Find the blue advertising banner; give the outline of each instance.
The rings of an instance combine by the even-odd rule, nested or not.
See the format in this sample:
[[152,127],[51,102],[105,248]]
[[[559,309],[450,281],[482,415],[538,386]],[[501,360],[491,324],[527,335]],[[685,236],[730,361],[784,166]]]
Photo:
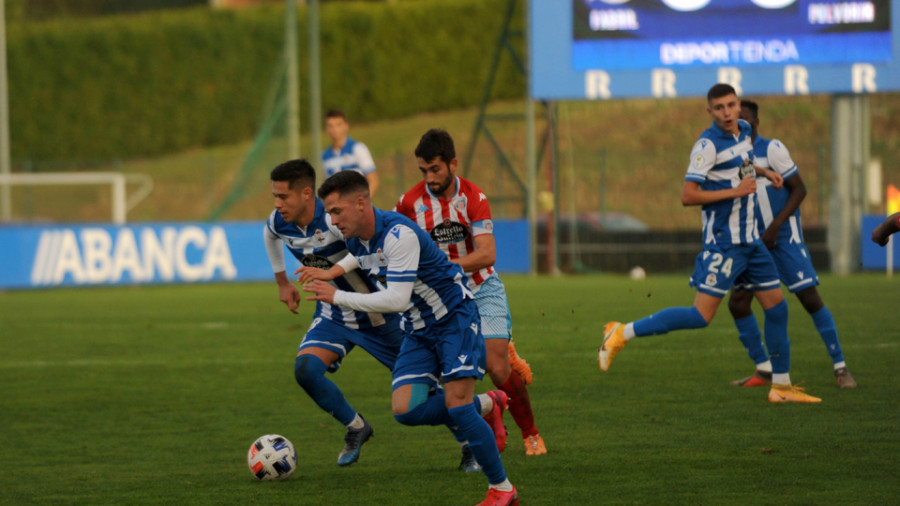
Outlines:
[[[222,222],[218,223],[164,223],[122,226],[102,225],[72,226],[38,226],[26,225],[0,226],[0,288],[36,288],[64,286],[177,283],[271,280],[273,274],[263,244],[263,222]],[[500,272],[528,272],[530,247],[527,220],[494,222],[498,253],[497,267]],[[292,272],[301,265],[288,252],[286,256],[288,272]]]
[[[862,238],[861,255],[862,270],[884,270],[887,266],[887,256],[888,248],[880,246],[871,241],[871,235],[873,230],[885,220],[886,216],[882,215],[864,215],[862,219],[861,234]],[[898,245],[898,238],[896,235],[891,239],[893,242],[893,263],[894,269],[900,270],[900,245]]]

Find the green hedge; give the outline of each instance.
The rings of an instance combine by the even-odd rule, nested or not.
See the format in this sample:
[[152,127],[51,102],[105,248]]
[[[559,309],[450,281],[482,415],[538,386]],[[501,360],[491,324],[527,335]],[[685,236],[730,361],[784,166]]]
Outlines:
[[[284,7],[278,5],[235,11],[217,11],[204,8],[97,19],[12,25],[7,33],[12,155],[15,160],[49,160],[149,156],[197,147],[231,143],[254,136],[266,95],[280,62]],[[441,0],[406,3],[325,3],[320,8],[323,107],[342,107],[355,122],[401,117],[417,113],[476,105],[480,101],[506,5],[506,0],[460,0],[450,3]],[[495,85],[495,98],[521,97],[524,93],[524,79],[511,64],[504,65]],[[302,65],[301,109],[308,110],[306,72]],[[299,41],[304,54],[306,17],[301,8]]]

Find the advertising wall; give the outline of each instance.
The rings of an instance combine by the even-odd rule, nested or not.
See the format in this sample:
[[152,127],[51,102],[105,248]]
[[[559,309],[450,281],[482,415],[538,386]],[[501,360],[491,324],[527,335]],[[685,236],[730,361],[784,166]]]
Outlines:
[[[38,288],[66,286],[251,281],[272,280],[272,272],[263,244],[262,236],[263,224],[255,222],[223,222],[219,223],[163,223],[122,226],[102,225],[68,226],[0,226],[0,288]],[[498,256],[497,267],[500,272],[529,272],[530,252],[527,220],[495,222]],[[300,266],[293,257],[287,252],[289,274]]]

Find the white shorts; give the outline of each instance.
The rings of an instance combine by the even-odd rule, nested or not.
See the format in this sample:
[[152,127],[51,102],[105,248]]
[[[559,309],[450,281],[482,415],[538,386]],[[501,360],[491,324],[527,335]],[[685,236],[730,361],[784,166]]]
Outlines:
[[482,321],[482,333],[485,339],[509,339],[511,335],[511,318],[504,284],[494,272],[481,284],[475,295],[475,301]]

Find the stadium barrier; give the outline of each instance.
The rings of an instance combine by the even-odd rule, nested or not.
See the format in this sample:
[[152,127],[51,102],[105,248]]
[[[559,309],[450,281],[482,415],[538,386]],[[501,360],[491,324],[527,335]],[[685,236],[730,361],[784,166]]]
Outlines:
[[[0,285],[0,289],[42,288],[72,286],[251,281],[272,280],[273,276],[263,243],[263,222],[222,222],[218,223],[176,223],[166,224],[59,226],[20,225],[0,226]],[[498,248],[497,268],[502,272],[528,272],[530,255],[528,225],[526,220],[498,221],[495,226]],[[288,273],[293,272],[300,264],[288,253]]]

